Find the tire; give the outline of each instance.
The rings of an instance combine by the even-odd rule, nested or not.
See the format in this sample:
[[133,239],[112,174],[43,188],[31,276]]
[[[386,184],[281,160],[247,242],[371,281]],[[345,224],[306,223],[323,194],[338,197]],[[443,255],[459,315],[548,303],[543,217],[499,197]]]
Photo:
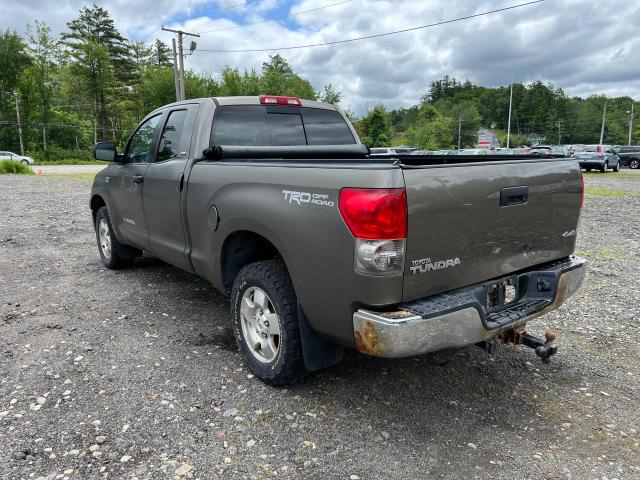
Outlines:
[[618,162],[615,167],[614,166],[613,172],[617,172],[616,173],[620,171],[620,163]]
[[601,172],[602,173],[607,173],[608,171],[608,162],[605,162],[603,166],[603,168],[602,166],[600,170]]
[[120,243],[114,234],[107,208],[103,206],[96,211],[94,228],[95,226],[97,244],[102,263],[109,269],[117,269],[132,265],[135,257],[140,256],[142,252],[132,247]]
[[588,167],[584,169],[587,171],[585,172],[591,172],[592,170],[592,168]]
[[22,163],[27,166],[29,166],[29,162],[26,160],[21,160],[21,164]]
[[640,160],[636,159],[631,159],[629,162],[629,168],[633,169],[637,169],[640,168]]
[[306,372],[304,363],[297,306],[297,297],[284,263],[278,259],[252,263],[241,269],[235,280],[231,297],[231,311],[233,332],[241,354],[245,362],[253,374],[267,384],[278,386],[291,384],[303,377]]

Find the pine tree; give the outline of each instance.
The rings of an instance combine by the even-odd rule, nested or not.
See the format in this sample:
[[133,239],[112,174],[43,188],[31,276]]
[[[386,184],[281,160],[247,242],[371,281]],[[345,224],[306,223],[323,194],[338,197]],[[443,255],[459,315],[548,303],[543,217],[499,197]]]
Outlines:
[[160,66],[172,66],[173,64],[171,50],[167,45],[158,39],[157,38],[151,48],[151,60],[155,65]]

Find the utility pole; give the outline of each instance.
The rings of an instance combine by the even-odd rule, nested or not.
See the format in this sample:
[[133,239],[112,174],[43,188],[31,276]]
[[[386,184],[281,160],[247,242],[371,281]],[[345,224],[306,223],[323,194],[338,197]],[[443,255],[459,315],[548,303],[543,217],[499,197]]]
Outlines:
[[601,131],[599,145],[603,145],[604,136],[605,122],[606,117],[607,103],[605,102],[603,110],[603,113]]
[[[200,37],[200,35],[195,33],[191,33],[180,30],[169,29],[162,26],[161,30],[170,32],[178,34],[178,42],[179,80],[180,80],[179,84],[180,96],[179,100],[185,100],[185,87],[184,64],[184,58],[183,43],[184,37],[189,36]],[[175,61],[174,63],[174,69],[175,67]]]
[[19,138],[20,143],[21,155],[24,156],[25,154],[22,129],[20,117],[19,101],[19,97],[17,93],[14,93],[16,110],[17,128],[18,128]]
[[632,99],[632,102],[630,114],[629,132],[628,141],[628,142],[629,147],[632,143],[632,132],[633,128],[634,112],[634,103],[635,103]]
[[458,125],[458,150],[462,149],[461,148],[461,130],[462,118],[460,115]]
[[176,42],[175,38],[172,38],[173,56],[173,64],[174,78],[176,93],[176,101],[181,101],[181,95],[180,80],[178,71],[177,60],[177,55]]
[[512,69],[512,80],[510,90],[510,97],[509,106],[508,121],[507,142],[506,148],[510,148],[510,143],[511,121],[512,110],[513,90],[514,76],[514,72]]
[[561,125],[562,121],[560,120],[556,122],[558,127],[558,145],[562,144],[561,143]]

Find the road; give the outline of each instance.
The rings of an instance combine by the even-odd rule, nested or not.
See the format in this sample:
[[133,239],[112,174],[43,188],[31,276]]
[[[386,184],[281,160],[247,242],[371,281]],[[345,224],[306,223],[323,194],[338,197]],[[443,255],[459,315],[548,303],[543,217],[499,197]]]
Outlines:
[[127,270],[109,271],[100,264],[88,206],[89,185],[85,175],[0,176],[0,479],[179,478],[411,479],[640,479],[640,307],[638,286],[640,226],[632,212],[640,211],[640,176],[587,175],[587,194],[578,240],[578,252],[589,259],[589,275],[582,291],[557,311],[533,322],[529,331],[540,335],[548,326],[557,331],[559,352],[548,366],[540,363],[529,348],[501,347],[493,358],[476,348],[461,351],[445,367],[434,367],[423,357],[395,360],[374,359],[350,352],[340,364],[286,389],[271,388],[254,379],[243,365],[230,330],[228,301],[203,281],[146,255]]

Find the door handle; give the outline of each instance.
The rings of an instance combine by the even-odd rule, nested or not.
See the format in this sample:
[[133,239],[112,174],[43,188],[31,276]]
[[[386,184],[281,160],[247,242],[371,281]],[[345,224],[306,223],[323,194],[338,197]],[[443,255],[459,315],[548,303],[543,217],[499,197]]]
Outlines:
[[133,178],[133,183],[136,185],[140,185],[144,183],[144,177],[140,175],[139,175],[131,177]]
[[527,203],[528,199],[528,186],[519,186],[515,187],[505,187],[500,190],[500,206],[511,206],[516,205],[523,204]]
[[182,172],[178,177],[178,184],[177,191],[180,192],[183,190],[184,182],[184,175]]

